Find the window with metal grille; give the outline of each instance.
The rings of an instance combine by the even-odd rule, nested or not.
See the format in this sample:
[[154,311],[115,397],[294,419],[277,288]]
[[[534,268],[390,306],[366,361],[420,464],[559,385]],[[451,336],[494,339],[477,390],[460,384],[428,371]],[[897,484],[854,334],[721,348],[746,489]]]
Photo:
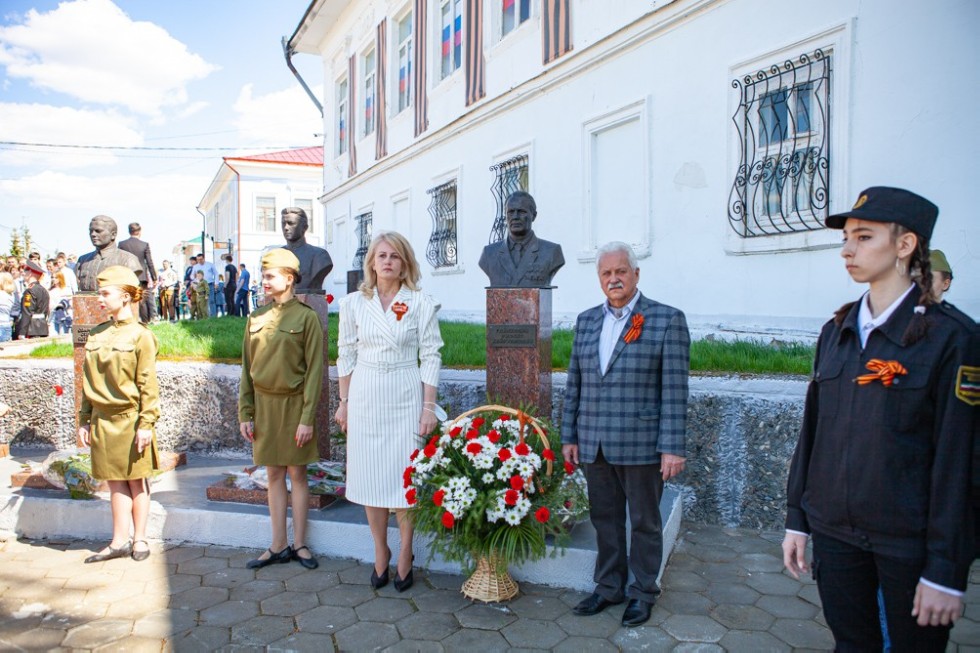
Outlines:
[[728,215],[731,227],[741,236],[746,238],[823,229],[829,205],[830,149],[830,120],[832,55],[819,49],[734,80],[731,85],[740,93],[739,106],[733,118],[738,135],[739,161],[728,203]]
[[365,212],[355,217],[358,245],[352,263],[352,270],[361,270],[372,238],[372,232],[373,212]]
[[452,267],[457,264],[457,184],[456,179],[427,190],[431,200],[428,209],[433,221],[433,230],[429,240],[426,252],[426,259],[435,268]]
[[256,197],[255,220],[255,227],[256,231],[265,232],[271,232],[276,230],[276,202],[275,197]]
[[496,173],[491,190],[496,202],[496,215],[491,230],[488,242],[492,243],[502,241],[506,234],[506,225],[505,204],[508,197],[513,193],[519,190],[528,191],[528,157],[525,153],[492,166],[490,171]]

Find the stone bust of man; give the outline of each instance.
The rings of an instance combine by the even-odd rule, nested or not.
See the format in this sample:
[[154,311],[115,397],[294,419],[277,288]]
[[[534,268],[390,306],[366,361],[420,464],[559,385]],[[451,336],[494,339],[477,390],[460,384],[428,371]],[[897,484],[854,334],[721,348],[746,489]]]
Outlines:
[[143,268],[136,256],[117,247],[116,240],[118,229],[117,223],[110,217],[103,215],[97,215],[90,221],[89,230],[89,236],[95,250],[82,256],[77,260],[76,271],[79,292],[94,292],[98,290],[97,276],[107,267],[121,265],[129,268],[139,275],[143,274]]
[[303,209],[298,207],[287,207],[281,211],[281,229],[286,242],[285,248],[293,253],[301,263],[299,272],[301,277],[297,290],[318,293],[322,291],[322,285],[323,281],[333,268],[332,260],[327,250],[307,243],[305,235],[309,227],[308,217]]
[[549,287],[555,274],[565,263],[560,244],[539,239],[531,228],[537,214],[536,203],[528,192],[518,191],[509,196],[505,204],[505,214],[507,222],[508,234],[502,241],[488,245],[483,250],[478,266],[489,276],[491,287]]

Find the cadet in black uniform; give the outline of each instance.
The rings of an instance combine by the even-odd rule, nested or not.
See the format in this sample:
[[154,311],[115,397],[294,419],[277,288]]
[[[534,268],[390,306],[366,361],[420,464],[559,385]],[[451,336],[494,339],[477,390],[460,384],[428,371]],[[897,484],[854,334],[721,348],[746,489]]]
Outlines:
[[27,288],[21,298],[20,314],[15,325],[15,338],[22,339],[48,336],[49,293],[39,281],[44,274],[44,270],[34,260],[28,260],[24,267],[24,272],[27,284]]
[[840,650],[882,650],[876,595],[879,585],[883,592],[890,639],[894,650],[944,651],[952,623],[961,615],[963,594],[973,556],[970,493],[971,458],[976,417],[978,357],[977,324],[959,312],[947,310],[932,294],[928,243],[939,209],[926,199],[902,189],[877,187],[864,190],[851,211],[827,218],[827,227],[843,229],[842,255],[851,278],[870,287],[858,301],[842,307],[821,332],[800,435],[789,473],[787,531],[783,545],[784,563],[794,577],[808,569],[805,552],[808,535],[813,537],[813,569],[828,624]]

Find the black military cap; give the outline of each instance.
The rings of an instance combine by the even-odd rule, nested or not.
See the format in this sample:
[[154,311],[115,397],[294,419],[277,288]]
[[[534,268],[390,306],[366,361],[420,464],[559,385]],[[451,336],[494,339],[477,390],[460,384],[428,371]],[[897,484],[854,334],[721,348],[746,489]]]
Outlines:
[[904,189],[888,187],[872,187],[863,191],[850,211],[829,216],[826,220],[826,225],[831,228],[842,229],[847,219],[852,218],[877,222],[896,223],[906,227],[924,239],[930,240],[939,210],[937,206],[923,197]]

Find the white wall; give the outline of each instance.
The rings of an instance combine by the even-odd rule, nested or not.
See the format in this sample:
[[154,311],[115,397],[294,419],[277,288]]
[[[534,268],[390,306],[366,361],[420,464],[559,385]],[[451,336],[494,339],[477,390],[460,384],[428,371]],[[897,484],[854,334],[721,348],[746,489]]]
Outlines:
[[[835,47],[830,210],[846,210],[862,188],[873,185],[904,186],[933,200],[942,209],[932,245],[945,251],[957,277],[947,298],[975,317],[980,316],[980,291],[973,280],[980,277],[980,223],[972,216],[975,157],[980,141],[969,111],[980,102],[980,90],[964,78],[963,63],[980,60],[974,29],[980,22],[980,5],[970,0],[944,0],[934,3],[885,0],[841,0],[789,5],[778,0],[677,1],[617,30],[608,16],[639,16],[657,3],[637,0],[615,0],[621,12],[605,12],[606,23],[589,22],[589,2],[572,2],[575,37],[575,49],[541,74],[539,27],[526,25],[497,45],[487,38],[487,82],[491,95],[462,116],[462,84],[444,84],[430,93],[430,130],[413,144],[410,111],[389,120],[389,158],[373,164],[374,145],[358,148],[359,176],[346,180],[347,159],[325,154],[325,219],[346,221],[334,234],[345,241],[334,245],[338,287],[356,247],[352,217],[364,206],[372,206],[375,231],[395,225],[408,236],[422,260],[431,227],[426,190],[450,176],[458,177],[459,268],[446,275],[423,262],[424,288],[442,300],[447,315],[483,316],[485,277],[476,265],[495,212],[489,167],[508,152],[529,152],[531,188],[539,207],[538,236],[562,243],[567,264],[556,276],[555,318],[566,318],[602,300],[589,254],[595,243],[617,235],[640,244],[641,290],[656,299],[680,307],[697,323],[815,328],[840,305],[862,291],[848,279],[835,246],[838,234],[818,231],[804,238],[772,237],[763,249],[797,248],[777,253],[749,253],[728,225],[727,204],[734,174],[732,114],[738,99],[731,80],[748,64],[779,62],[778,52],[803,52],[826,41]],[[593,208],[615,206],[605,151],[598,171],[590,152],[605,123],[635,113],[642,128],[618,146],[639,140],[623,157],[642,160],[645,186],[630,202],[648,201],[643,210],[593,216]],[[352,3],[325,43],[327,134],[331,134],[334,62],[346,61],[344,36],[350,30],[373,29],[387,5],[383,1]],[[503,67],[516,51],[533,56],[538,66]]]

